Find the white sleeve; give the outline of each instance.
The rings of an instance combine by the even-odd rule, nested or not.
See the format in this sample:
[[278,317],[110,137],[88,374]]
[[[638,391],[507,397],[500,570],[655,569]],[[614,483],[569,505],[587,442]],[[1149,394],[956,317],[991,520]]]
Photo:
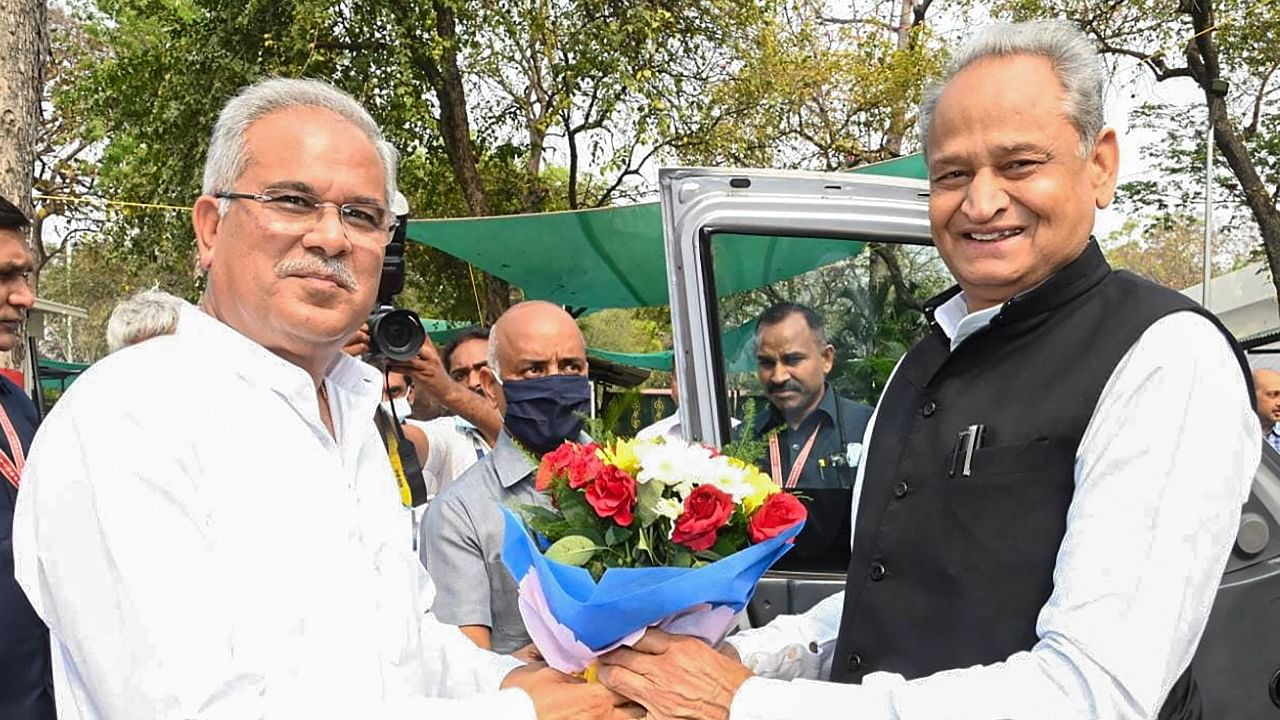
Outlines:
[[1260,455],[1256,422],[1239,365],[1220,332],[1205,318],[1185,311],[1163,318],[1148,329],[1117,367],[1104,390],[1076,457],[1076,486],[1054,575],[1054,591],[1037,620],[1038,644],[997,664],[949,670],[911,681],[890,673],[872,673],[861,686],[752,678],[734,698],[731,716],[739,720],[850,717],[911,720],[930,718],[1101,718],[1133,720],[1155,718],[1171,685],[1187,667],[1202,634]]
[[[326,716],[325,708],[314,707],[328,692],[312,692],[293,681],[291,668],[281,667],[250,618],[239,612],[253,599],[244,597],[243,584],[225,581],[237,573],[234,560],[209,540],[201,495],[210,485],[182,461],[182,450],[153,447],[159,439],[135,426],[125,414],[110,418],[112,432],[103,432],[106,417],[83,427],[69,405],[51,415],[36,437],[24,475],[14,524],[15,576],[51,631],[59,717],[104,720]],[[534,718],[530,697],[518,690],[496,691],[504,675],[518,663],[463,645],[427,617],[424,630],[425,670],[420,698],[352,698],[366,717],[387,720],[448,716]]]
[[844,593],[839,592],[821,601],[804,614],[779,616],[764,627],[742,631],[725,640],[736,649],[743,664],[759,676],[787,680],[798,678],[823,679],[828,676],[843,607]]

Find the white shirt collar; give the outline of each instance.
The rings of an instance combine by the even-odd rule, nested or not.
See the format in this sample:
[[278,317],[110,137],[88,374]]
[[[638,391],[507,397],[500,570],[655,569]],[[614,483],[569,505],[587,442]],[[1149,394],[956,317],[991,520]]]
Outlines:
[[[323,427],[316,403],[316,392],[311,376],[300,367],[282,358],[196,306],[184,304],[175,334],[207,351],[207,356],[216,357],[232,366],[236,374],[249,384],[269,388],[281,396],[315,427]],[[341,406],[343,417],[372,417],[381,398],[382,377],[378,369],[340,352],[327,370],[325,378],[332,402]],[[337,428],[341,445],[343,429]]]
[[961,291],[934,310],[934,319],[950,340],[952,352],[966,339],[976,332],[988,326],[993,318],[1003,309],[1003,304],[971,313],[968,310],[965,294]]

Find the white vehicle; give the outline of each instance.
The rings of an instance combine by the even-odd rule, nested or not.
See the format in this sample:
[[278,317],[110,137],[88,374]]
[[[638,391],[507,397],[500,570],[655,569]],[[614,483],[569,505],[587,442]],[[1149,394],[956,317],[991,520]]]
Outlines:
[[[774,243],[765,257],[785,258],[791,252],[811,253],[819,242],[831,261],[789,283],[791,289],[805,294],[804,280],[829,281],[833,274],[821,275],[822,267],[834,267],[854,256],[865,241],[930,246],[925,181],[868,175],[747,170],[666,169],[659,172],[661,198],[682,425],[691,438],[719,446],[728,440],[735,377],[721,343],[722,332],[743,317],[732,315],[742,299],[717,293],[717,279],[733,265],[735,249],[751,247],[751,257],[760,257],[758,242]],[[1204,637],[1192,665],[1203,699],[1205,717],[1220,720],[1250,720],[1280,717],[1280,457],[1266,446]],[[760,625],[779,613],[801,612],[844,586],[844,572],[774,572],[762,579],[749,612],[751,623]]]

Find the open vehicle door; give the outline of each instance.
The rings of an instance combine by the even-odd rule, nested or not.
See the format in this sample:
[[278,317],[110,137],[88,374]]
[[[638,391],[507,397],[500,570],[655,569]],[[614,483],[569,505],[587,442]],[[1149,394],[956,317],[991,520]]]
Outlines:
[[[859,339],[877,331],[879,309],[867,299],[867,263],[858,261],[865,242],[907,244],[926,264],[932,251],[927,218],[927,184],[922,181],[864,175],[750,170],[666,169],[659,174],[677,374],[681,398],[680,420],[689,438],[720,446],[731,438],[731,420],[747,411],[744,396],[759,395],[760,387],[752,372],[754,349],[726,348],[726,332],[752,320],[765,306],[782,300],[810,305],[828,317],[828,334],[839,355],[831,387],[853,394],[866,375],[868,358],[859,356]],[[1193,663],[1207,718],[1234,720],[1280,717],[1280,456],[1266,448],[1204,637]],[[748,613],[752,625],[763,624],[779,613],[803,612],[824,597],[843,588],[845,573],[835,548],[829,565],[806,570],[770,572],[760,583]],[[761,289],[728,293],[721,290],[731,278],[754,271],[775,279]],[[849,512],[847,492],[842,507],[832,508],[835,517]],[[851,468],[826,466],[851,478]],[[868,404],[878,399],[861,389]]]

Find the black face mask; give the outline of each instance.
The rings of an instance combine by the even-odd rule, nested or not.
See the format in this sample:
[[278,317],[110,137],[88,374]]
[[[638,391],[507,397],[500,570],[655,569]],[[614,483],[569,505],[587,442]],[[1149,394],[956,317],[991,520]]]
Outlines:
[[510,435],[536,453],[543,454],[554,449],[566,440],[576,440],[582,428],[583,418],[590,406],[591,391],[588,378],[580,375],[553,375],[544,377],[522,380],[508,380],[502,386],[506,401],[505,425]]

